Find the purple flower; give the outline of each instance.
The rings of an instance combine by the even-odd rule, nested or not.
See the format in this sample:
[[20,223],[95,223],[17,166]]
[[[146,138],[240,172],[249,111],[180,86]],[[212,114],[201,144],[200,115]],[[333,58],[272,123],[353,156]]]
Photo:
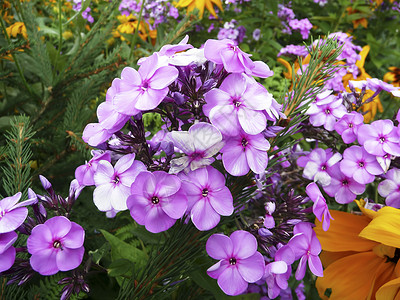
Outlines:
[[400,170],[396,168],[393,168],[386,173],[385,176],[386,179],[380,183],[378,187],[378,191],[381,196],[386,198],[385,201],[386,205],[391,206],[396,208],[400,208]]
[[113,167],[109,161],[103,160],[99,162],[94,177],[96,188],[94,191],[93,198],[95,204],[100,211],[109,211],[113,209],[117,211],[122,211],[127,209],[126,201],[130,193],[130,188],[136,177],[139,173],[146,170],[146,168],[143,163],[139,161],[135,161],[135,154],[130,154],[124,156],[118,160],[114,167]]
[[239,230],[234,232],[228,237],[222,234],[213,234],[208,240],[206,244],[206,250],[209,256],[220,261],[206,270],[209,276],[217,280],[218,284],[225,294],[232,296],[242,294],[247,288],[249,283],[253,283],[261,279],[264,274],[265,267],[264,258],[257,250],[257,239],[247,231]]
[[28,209],[23,206],[28,206],[38,201],[36,198],[31,199],[18,203],[21,197],[22,193],[18,191],[14,196],[3,198],[0,202],[0,234],[5,233],[11,232],[17,229],[25,220],[28,214]]
[[199,230],[209,230],[215,227],[220,222],[220,215],[227,216],[231,215],[234,209],[232,196],[229,190],[225,185],[225,178],[221,173],[209,165],[208,167],[195,170],[190,172],[186,175],[182,173],[179,174],[182,181],[182,190],[186,193],[188,200],[188,211],[190,211],[190,216],[193,223]]
[[280,247],[275,254],[274,261],[266,265],[265,272],[267,276],[266,281],[268,288],[268,297],[272,299],[276,298],[281,292],[281,290],[285,290],[288,288],[288,284],[287,280],[290,278],[292,271],[291,265],[295,260],[295,255],[291,247],[285,245]]
[[216,40],[210,39],[205,42],[204,48],[204,54],[207,59],[217,64],[223,64],[226,71],[232,73],[246,73],[246,74],[264,78],[269,77],[273,75],[273,73],[265,63],[260,61],[253,62],[250,58],[250,55],[245,53],[238,47],[234,41],[228,39],[220,40]]
[[342,103],[342,99],[338,99],[334,101],[327,104],[314,106],[307,110],[306,114],[310,115],[310,122],[313,126],[317,127],[323,125],[326,130],[332,131],[336,122],[336,119],[340,119],[347,111]]
[[351,177],[347,176],[340,171],[339,163],[330,169],[329,173],[331,177],[331,182],[328,186],[323,186],[324,191],[330,196],[335,198],[336,202],[342,204],[346,204],[352,202],[356,197],[356,195],[362,194],[365,190],[365,184],[361,184],[356,181]]
[[356,140],[357,136],[358,128],[363,124],[364,120],[363,116],[359,113],[358,113],[354,111],[353,112],[345,114],[344,116],[340,118],[336,124],[334,125],[334,129],[340,134],[342,138],[344,143],[348,144],[352,143]]
[[306,156],[302,156],[297,159],[297,163],[299,166],[304,168],[303,175],[306,178],[313,181],[322,183],[320,185],[329,185],[331,181],[331,177],[328,172],[330,168],[340,161],[342,157],[340,153],[333,154],[330,148],[327,149],[317,148],[312,151]]
[[266,215],[265,215],[263,224],[266,228],[270,229],[275,227],[275,221],[272,215],[275,211],[276,207],[276,203],[270,201],[265,204]]
[[113,97],[113,102],[116,111],[126,115],[133,116],[139,111],[150,110],[156,108],[167,95],[169,90],[168,86],[178,78],[178,71],[175,67],[169,66],[163,66],[157,69],[158,61],[158,54],[154,54],[147,58],[140,67],[138,71],[130,67],[124,68],[121,74],[120,92]]
[[16,250],[15,249],[12,245],[17,239],[18,235],[13,231],[5,233],[0,233],[0,273],[5,271],[11,268],[14,263],[16,254]]
[[105,160],[109,162],[111,162],[111,156],[109,152],[100,153],[97,151],[92,151],[93,158],[88,162],[84,165],[79,166],[75,171],[75,177],[80,185],[88,186],[95,185],[94,176],[95,173],[97,169],[98,164],[101,160]]
[[113,134],[114,132],[110,130],[103,128],[101,124],[97,123],[91,123],[87,124],[84,130],[82,135],[82,139],[91,146],[95,147],[109,139]]
[[306,192],[308,196],[314,203],[313,208],[313,212],[317,219],[321,222],[323,222],[323,226],[322,226],[324,231],[327,231],[330,225],[330,220],[333,219],[330,214],[326,201],[319,189],[316,183],[309,183],[306,188]]
[[84,252],[83,246],[85,234],[84,229],[79,225],[62,216],[57,216],[47,220],[44,224],[40,224],[33,228],[32,232],[27,241],[28,252],[32,255],[30,259],[30,263],[33,269],[43,275],[51,275],[55,274],[59,271],[68,271],[76,268],[81,264]]
[[293,19],[289,21],[289,26],[294,30],[299,30],[301,34],[303,39],[307,39],[311,30],[313,26],[310,21],[306,18],[304,19],[299,20],[297,19]]
[[304,57],[308,55],[308,51],[306,47],[301,45],[287,45],[287,46],[281,49],[278,54],[278,57],[284,55],[288,56],[289,55],[302,56]]
[[400,139],[393,124],[391,120],[385,119],[387,120],[377,120],[370,124],[365,124],[361,126],[358,130],[358,140],[361,145],[363,145],[364,149],[370,154],[378,156],[382,156],[388,153],[395,156],[400,156],[400,147],[399,143]]
[[261,35],[261,30],[258,28],[257,28],[253,31],[252,36],[255,41],[258,41],[260,39]]
[[177,173],[185,169],[186,171],[193,170],[209,165],[215,160],[212,156],[218,153],[223,146],[222,137],[221,133],[217,128],[210,124],[202,122],[200,122],[191,126],[188,131],[172,131],[166,140],[173,142],[174,146],[183,151],[187,155],[182,157],[171,160],[171,166],[170,173]]
[[383,169],[379,164],[375,156],[368,153],[362,147],[356,146],[352,146],[345,150],[343,154],[343,159],[340,163],[340,169],[346,176],[351,177],[356,181],[361,184],[365,184],[370,183],[374,181],[375,177],[374,175],[379,175],[383,173]]
[[219,89],[213,89],[204,96],[207,103],[203,106],[203,111],[210,119],[211,123],[219,129],[222,134],[229,136],[237,136],[242,128],[246,133],[254,135],[260,133],[266,128],[267,122],[266,115],[262,112],[269,109],[272,103],[272,95],[267,92],[265,88],[256,82],[251,82],[247,76],[240,74],[231,74],[224,80]]
[[181,218],[186,211],[188,202],[185,194],[181,187],[181,181],[176,175],[172,175],[162,171],[158,171],[151,173],[146,171],[139,174],[131,187],[131,194],[128,198],[127,203],[132,218],[139,224],[145,226],[147,230],[153,233],[157,233],[167,230],[174,225],[177,219]]
[[297,260],[300,258],[299,264],[294,277],[298,280],[304,279],[306,268],[307,262],[312,273],[317,276],[322,277],[323,275],[323,270],[321,262],[318,255],[321,251],[321,245],[310,223],[302,222],[295,225],[293,231],[294,236],[292,237],[287,245],[290,246],[295,254],[295,259]]
[[223,164],[228,173],[234,176],[241,176],[247,174],[250,169],[257,174],[263,173],[268,165],[268,151],[270,147],[269,143],[262,134],[252,135],[247,134],[242,130],[238,135],[228,138],[225,145],[220,151],[223,153],[222,158]]

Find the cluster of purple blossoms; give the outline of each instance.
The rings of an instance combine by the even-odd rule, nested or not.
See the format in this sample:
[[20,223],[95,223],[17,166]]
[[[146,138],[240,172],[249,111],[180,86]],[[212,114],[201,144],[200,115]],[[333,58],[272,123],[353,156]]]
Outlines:
[[223,27],[219,29],[219,31],[217,37],[219,40],[228,39],[236,41],[237,43],[238,44],[242,42],[245,36],[246,32],[246,30],[244,26],[237,26],[237,21],[233,19],[229,22],[225,22]]
[[283,55],[288,56],[297,56],[304,57],[308,55],[308,51],[306,47],[307,46],[297,45],[288,45],[280,50],[278,54],[278,57]]
[[310,21],[306,18],[300,20],[296,18],[294,13],[290,6],[291,3],[289,3],[288,6],[281,4],[278,5],[278,11],[277,15],[280,20],[283,27],[283,28],[282,32],[288,34],[292,34],[292,30],[297,31],[299,31],[302,36],[303,39],[308,39],[308,37],[313,26]]
[[[92,8],[88,7],[82,12],[82,17],[88,21],[89,23],[93,23],[94,21],[94,19],[90,13]],[[73,3],[73,8],[71,8],[75,11],[80,11],[82,6],[82,0],[72,0]]]

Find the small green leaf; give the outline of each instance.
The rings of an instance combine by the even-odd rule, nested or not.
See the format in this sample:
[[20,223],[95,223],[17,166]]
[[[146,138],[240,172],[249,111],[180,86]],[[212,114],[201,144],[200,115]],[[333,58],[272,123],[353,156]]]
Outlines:
[[112,277],[116,277],[124,275],[128,275],[131,276],[132,274],[133,264],[129,260],[123,259],[117,259],[110,264],[108,268],[108,275]]

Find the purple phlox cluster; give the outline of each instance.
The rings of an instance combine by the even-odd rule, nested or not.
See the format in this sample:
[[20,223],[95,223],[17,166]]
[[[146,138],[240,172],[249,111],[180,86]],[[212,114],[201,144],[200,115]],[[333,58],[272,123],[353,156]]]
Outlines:
[[370,154],[362,147],[354,145],[344,151],[343,155],[343,159],[340,163],[340,169],[342,173],[349,177],[351,177],[357,182],[361,184],[365,184],[373,182],[375,178],[375,175],[380,175],[384,173],[384,171],[376,159],[375,155]]
[[282,4],[278,4],[278,11],[277,16],[283,21],[288,22],[296,17],[293,11],[290,7],[285,6]]
[[82,227],[63,216],[57,216],[47,220],[44,224],[40,224],[35,227],[28,238],[27,243],[28,252],[32,255],[30,259],[30,263],[33,269],[43,275],[51,275],[55,274],[59,271],[67,271],[77,268],[82,262],[84,251],[83,245],[85,233]]
[[287,245],[278,244],[278,249],[275,254],[274,261],[267,264],[265,269],[266,281],[268,288],[268,296],[271,300],[279,296],[282,290],[286,290],[288,287],[288,280],[291,276],[292,270],[291,266],[295,260],[295,254],[291,247]]
[[[92,23],[94,22],[94,18],[92,17],[90,13],[91,9],[92,8],[88,7],[82,12],[82,17],[88,21],[88,22]],[[73,3],[74,3],[72,9],[75,11],[80,11],[81,9],[82,4],[82,0],[72,0]],[[67,0],[70,1],[72,1],[71,0]]]
[[335,164],[329,171],[329,175],[331,176],[331,181],[329,185],[323,186],[324,191],[330,196],[335,198],[336,202],[342,204],[346,204],[352,202],[356,197],[358,195],[362,194],[365,190],[365,184],[361,184],[356,181],[351,177],[347,176],[341,172],[339,164]]
[[211,123],[219,129],[221,133],[227,136],[237,136],[242,129],[247,133],[253,135],[261,133],[266,128],[267,122],[265,111],[269,110],[272,104],[272,95],[268,93],[264,87],[245,75],[235,73],[228,76],[223,82],[220,87],[211,90],[205,96],[206,103],[203,107],[204,114],[209,117]]
[[341,97],[337,97],[333,95],[329,95],[321,100],[317,100],[314,106],[312,103],[309,108],[306,112],[306,115],[310,115],[309,120],[312,125],[316,127],[323,125],[325,129],[329,131],[333,131],[336,121],[342,117],[347,113],[346,107],[343,105]]
[[234,176],[241,176],[246,174],[251,170],[257,174],[263,173],[268,165],[268,154],[267,152],[270,148],[270,144],[261,133],[256,135],[251,135],[241,130],[238,135],[227,138],[225,146],[221,150],[222,154],[222,159],[224,167],[228,173]]
[[[355,45],[352,41],[353,37],[350,35],[346,33],[340,32],[334,32],[336,33],[332,33],[327,37],[329,38],[333,38],[338,42],[338,46],[342,46],[343,44],[342,51],[337,58],[337,60],[346,60],[346,64],[350,66],[355,64],[357,61],[361,59],[359,52],[363,49],[359,46]],[[358,70],[352,75],[355,77],[357,76],[359,71]],[[315,41],[314,44],[319,42]]]
[[338,120],[334,126],[335,131],[339,134],[340,134],[344,143],[349,144],[354,143],[357,138],[357,133],[360,126],[364,124],[364,119],[363,117],[360,113],[353,111],[351,113],[347,113],[344,115]]
[[297,165],[304,168],[303,175],[306,178],[313,181],[318,182],[323,186],[329,185],[331,182],[331,176],[329,172],[332,167],[340,161],[342,157],[340,153],[333,153],[331,148],[327,149],[317,148],[312,151],[306,156],[300,156],[297,160]]
[[105,212],[113,210],[118,211],[122,211],[128,209],[126,202],[127,199],[130,194],[130,187],[139,173],[146,170],[146,168],[142,162],[135,160],[135,154],[128,154],[119,159],[114,166],[107,160],[101,160],[98,164],[97,169],[94,175],[94,179],[96,187],[93,194],[93,201],[98,209]]
[[88,162],[86,162],[86,164],[79,166],[75,171],[75,177],[80,185],[87,186],[95,185],[94,176],[95,173],[97,169],[98,164],[101,160],[105,160],[109,162],[111,162],[111,156],[109,152],[104,152],[100,151],[92,150],[92,154],[93,158]]
[[296,280],[300,280],[304,278],[306,270],[307,262],[312,273],[319,277],[323,277],[323,268],[320,260],[319,255],[321,251],[321,245],[313,229],[311,224],[306,222],[302,222],[295,225],[293,231],[294,236],[290,240],[287,245],[292,249],[295,255],[295,260],[300,259],[295,275]]
[[375,97],[383,90],[384,90],[390,93],[394,96],[396,97],[400,97],[400,87],[394,87],[392,84],[388,83],[376,78],[368,78],[365,80],[353,81],[349,80],[349,86],[352,90],[352,88],[357,88],[361,90],[367,89],[372,91],[374,92],[373,96],[366,100],[367,102],[370,98],[372,100]]
[[174,225],[177,219],[181,218],[187,210],[188,202],[185,192],[181,187],[182,183],[178,176],[161,171],[151,172],[144,171],[140,173],[131,187],[130,195],[127,201],[127,205],[130,211],[132,218],[139,224],[145,226],[147,230],[153,233],[157,233],[167,230]]
[[258,41],[261,37],[261,30],[258,28],[257,28],[253,31],[252,36],[255,41]]
[[313,26],[310,21],[306,18],[300,20],[296,19],[293,19],[289,21],[289,26],[294,30],[300,31],[300,35],[301,34],[303,39],[307,39]]
[[217,37],[219,40],[228,39],[233,40],[238,44],[242,42],[245,36],[246,31],[245,27],[241,26],[237,26],[238,22],[234,19],[233,19],[229,22],[225,22],[223,27],[219,29],[219,31]]
[[234,73],[244,73],[255,76],[265,78],[269,77],[273,75],[273,73],[265,63],[261,61],[253,61],[250,59],[250,55],[245,53],[238,47],[234,41],[228,39],[220,40],[216,40],[210,39],[205,42],[204,48],[204,54],[207,59],[217,64],[222,64],[227,72]]
[[247,288],[249,283],[254,283],[263,277],[265,270],[265,264],[263,256],[257,250],[257,239],[247,231],[239,230],[234,232],[228,237],[222,234],[213,234],[208,240],[206,244],[206,249],[209,256],[219,261],[207,270],[209,276],[217,280],[218,284],[223,291],[228,295],[234,296],[243,293]]
[[283,55],[288,56],[292,56],[290,55],[304,57],[308,55],[309,54],[306,46],[300,45],[295,45],[291,44],[286,46],[280,50],[277,56],[279,56],[278,57]]
[[317,184],[313,182],[313,183],[308,184],[306,188],[306,192],[308,196],[314,203],[313,208],[313,212],[316,217],[319,221],[323,223],[322,226],[324,231],[327,231],[330,225],[330,220],[334,220],[333,219],[330,214],[326,201],[324,197],[320,191]]
[[229,190],[225,185],[225,179],[222,173],[210,166],[204,168],[200,168],[185,174],[181,172],[179,176],[182,181],[182,190],[186,193],[188,201],[188,208],[187,210],[194,225],[200,230],[209,230],[215,227],[220,222],[220,216],[228,216],[232,214],[234,209],[233,204],[233,198]]
[[218,129],[209,123],[200,122],[191,126],[188,131],[172,131],[169,135],[167,140],[171,142],[186,155],[179,158],[176,158],[171,161],[171,166],[170,173],[174,174],[184,170],[188,171],[197,169],[211,164],[214,160],[213,156],[217,154],[220,151],[224,144],[222,140],[222,135]]
[[378,191],[381,196],[386,198],[385,201],[386,205],[391,206],[396,208],[400,208],[400,170],[396,168],[391,168],[385,175],[385,180],[384,180],[380,183],[378,187]]

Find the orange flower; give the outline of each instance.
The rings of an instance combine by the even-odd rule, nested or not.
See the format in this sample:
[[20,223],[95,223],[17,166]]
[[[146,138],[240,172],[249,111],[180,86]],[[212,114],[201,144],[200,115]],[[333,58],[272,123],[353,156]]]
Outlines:
[[27,39],[27,31],[24,23],[22,22],[17,22],[6,28],[6,33],[7,31],[8,36],[12,37],[16,37],[19,33],[20,34],[26,39]]
[[[358,19],[352,20],[354,30],[355,29],[359,27],[357,26],[361,26],[360,25],[365,28],[367,28],[368,24],[368,20],[365,18],[360,18]],[[345,9],[347,11],[349,16],[353,14],[359,14],[360,12],[361,11],[351,8],[353,7],[349,7]]]
[[400,87],[400,68],[394,67],[389,67],[390,72],[389,72],[384,75],[383,80],[386,82],[391,82],[392,85],[398,87]]
[[[400,265],[398,261],[400,257],[400,210],[395,208],[386,206],[376,212],[365,208],[357,201],[364,215],[359,215],[338,211],[330,211],[334,219],[328,231],[323,231],[321,222],[316,221],[317,225],[315,231],[321,243],[322,249],[321,260],[325,269],[324,276],[317,279],[316,286],[319,294],[322,299],[334,300],[338,299],[365,300],[375,299],[379,300],[400,299]],[[327,294],[330,290],[329,299]]]
[[[115,37],[119,37],[123,42],[126,38],[121,34],[133,34],[137,28],[138,26],[138,22],[135,17],[134,17],[130,14],[129,16],[121,15],[117,17],[121,24],[119,25],[118,26],[116,31],[114,31],[113,36]],[[149,25],[141,20],[138,30],[139,29],[138,35],[142,40],[146,41],[149,35],[151,39],[155,40],[157,35],[157,31],[155,30],[149,30]]]
[[222,12],[223,10],[221,0],[181,0],[175,5],[177,8],[182,7],[188,7],[187,11],[188,13],[192,11],[196,8],[199,10],[199,17],[201,18],[203,17],[204,9],[205,7],[215,18],[219,18],[218,17],[214,9],[213,4],[217,6]]

